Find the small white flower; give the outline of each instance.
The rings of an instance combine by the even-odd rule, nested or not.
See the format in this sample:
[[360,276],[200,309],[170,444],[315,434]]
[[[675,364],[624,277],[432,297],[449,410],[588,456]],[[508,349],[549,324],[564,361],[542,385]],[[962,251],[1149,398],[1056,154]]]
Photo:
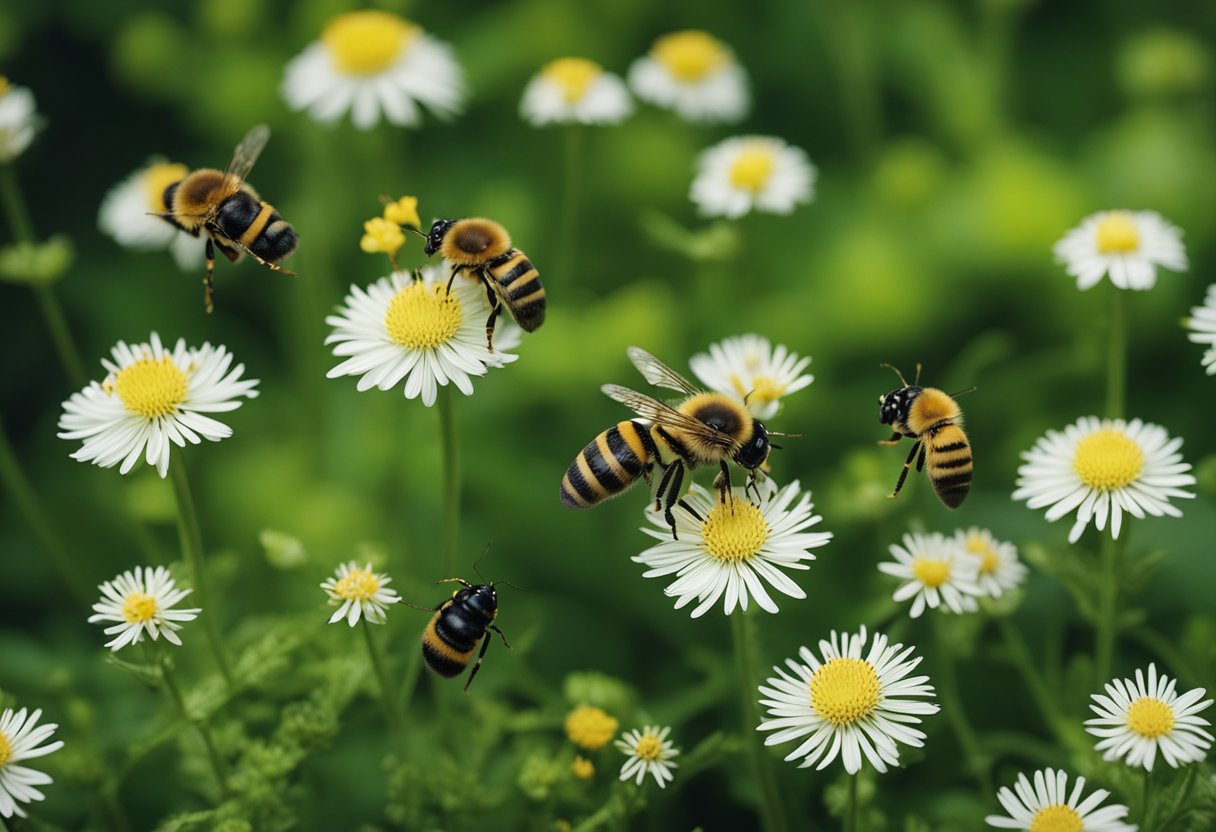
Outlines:
[[1147,515],[1181,517],[1181,511],[1169,503],[1171,497],[1192,498],[1196,495],[1181,489],[1197,482],[1179,452],[1182,438],[1171,439],[1163,427],[1138,420],[1102,420],[1094,416],[1081,418],[1062,432],[1050,430],[1021,456],[1027,461],[1018,470],[1017,490],[1012,494],[1013,500],[1026,500],[1030,509],[1048,507],[1046,518],[1053,522],[1076,509],[1078,515],[1067,539],[1076,543],[1092,518],[1098,531],[1104,530],[1109,514],[1112,537],[1118,539],[1124,511],[1139,519]]
[[188,175],[189,171],[186,165],[153,160],[145,166],[136,170],[120,183],[111,188],[102,202],[98,218],[99,228],[124,247],[139,250],[162,250],[169,247],[179,268],[185,271],[193,271],[200,267],[204,259],[205,240],[202,236],[195,237],[176,228],[158,215],[168,210],[164,200],[164,191],[169,185],[180,181]]
[[1026,579],[1027,569],[1019,560],[1016,546],[1009,542],[997,541],[988,530],[972,527],[966,530],[958,530],[955,534],[955,541],[965,553],[978,557],[978,572],[976,582],[983,593],[995,598],[1019,587]]
[[1216,284],[1209,286],[1203,305],[1192,308],[1190,318],[1186,320],[1186,325],[1189,330],[1188,339],[1195,343],[1205,344],[1209,347],[1202,359],[1202,364],[1205,368],[1208,375],[1216,375]]
[[97,613],[88,618],[89,623],[118,622],[104,630],[105,634],[116,636],[104,646],[116,651],[130,644],[139,643],[145,633],[156,641],[161,635],[170,643],[180,646],[182,642],[175,632],[181,629],[181,622],[193,621],[202,610],[198,608],[190,609],[171,609],[193,590],[176,588],[175,581],[167,568],[158,566],[154,568],[135,567],[134,573],[129,570],[99,586],[103,598],[91,608]]
[[690,188],[690,197],[703,215],[738,218],[753,210],[781,215],[790,214],[798,204],[812,201],[816,171],[802,149],[789,145],[779,138],[760,136],[743,136],[727,139],[703,151],[697,162],[698,172]]
[[655,41],[648,55],[635,61],[629,72],[629,83],[637,97],[662,108],[674,110],[680,117],[693,122],[737,122],[747,114],[750,104],[746,73],[737,62],[733,53],[725,44],[703,31],[687,30],[662,36]]
[[899,603],[913,598],[909,617],[918,618],[926,607],[961,614],[978,610],[977,596],[984,593],[977,582],[981,561],[967,554],[957,539],[947,538],[940,533],[926,534],[910,533],[903,536],[903,545],[892,544],[889,549],[896,562],[884,562],[877,565],[880,571],[904,580],[892,596]]
[[799,767],[825,768],[839,755],[848,774],[856,774],[866,759],[881,773],[898,763],[898,743],[921,748],[926,734],[909,726],[921,723],[921,717],[939,712],[939,705],[910,698],[935,696],[927,676],[907,677],[921,662],[921,657],[912,657],[915,648],[888,644],[888,637],[876,633],[863,659],[868,634],[864,625],[857,634],[831,632],[831,641],[819,640],[822,661],[806,647],[800,648],[801,661],[786,659],[788,669],[774,667],[777,675],[758,688],[769,717],[756,730],[777,732],[765,738],[765,745],[774,745],[806,737],[784,760],[803,759]]
[[459,275],[453,283],[450,296],[444,294],[451,268],[447,264],[422,268],[418,282],[407,272],[396,272],[363,289],[353,286],[338,314],[325,318],[334,329],[324,343],[334,345],[334,356],[347,358],[327,372],[327,377],[360,376],[356,389],[364,391],[374,387],[387,391],[405,379],[404,395],[411,400],[420,396],[426,407],[436,402],[438,386],[453,383],[464,395],[472,395],[472,377],[485,375],[487,368],[501,367],[518,359],[516,355],[504,351],[519,346],[520,330],[508,321],[505,313],[498,318],[493,353],[487,350],[485,323],[491,310],[481,283]]
[[1156,284],[1156,268],[1160,266],[1176,272],[1186,271],[1188,267],[1186,252],[1181,240],[1181,231],[1155,212],[1114,210],[1096,213],[1086,218],[1055,245],[1053,250],[1057,261],[1064,263],[1068,274],[1077,278],[1077,287],[1081,290],[1089,289],[1107,275],[1115,286],[1121,289],[1148,290]]
[[647,773],[651,773],[661,789],[674,779],[671,769],[679,766],[670,760],[680,753],[667,738],[671,728],[647,725],[640,733],[637,729],[624,733],[622,738],[615,741],[614,745],[629,757],[620,771],[620,781],[634,778],[636,785],[641,785]]
[[633,105],[624,82],[615,75],[604,71],[597,63],[584,58],[566,57],[551,62],[542,68],[529,82],[524,91],[520,106],[521,116],[531,124],[538,127],[553,123],[573,123],[607,125],[618,124],[631,114]]
[[7,707],[0,716],[0,818],[27,817],[20,804],[43,800],[46,796],[36,787],[52,784],[52,779],[48,774],[16,764],[47,755],[63,747],[62,740],[37,747],[51,737],[59,725],[52,723],[37,726],[42,714],[41,708],[30,713],[24,708],[16,712]]
[[43,121],[36,111],[36,102],[33,94],[28,88],[11,85],[5,77],[0,76],[0,163],[9,163],[22,154],[32,141],[37,131],[41,128]]
[[708,353],[699,353],[690,358],[690,365],[697,378],[710,389],[743,399],[754,416],[767,420],[776,415],[783,398],[808,386],[813,382],[815,376],[803,372],[811,362],[810,356],[801,358],[783,345],[774,348],[768,339],[754,334],[746,334],[711,344]]
[[382,624],[386,622],[386,606],[403,601],[395,591],[386,587],[392,580],[384,573],[373,572],[369,563],[361,569],[355,561],[350,561],[339,566],[335,576],[328,579],[319,586],[328,594],[330,605],[338,607],[327,623],[336,623],[344,619],[352,627],[356,626],[361,616],[369,623]]
[[120,341],[111,351],[113,360],[101,359],[108,374],[102,383],[94,382],[64,402],[58,437],[69,440],[84,439],[82,447],[70,455],[75,459],[107,468],[121,463],[120,473],[127,474],[143,455],[163,479],[168,471],[171,443],[183,448],[187,442],[198,445],[204,438],[215,442],[231,436],[232,428],[203,414],[230,411],[240,407],[242,398],[256,398],[258,380],[242,380],[244,364],[232,366],[233,358],[226,348],[205,343],[201,348],[187,348],[184,339],[179,339],[172,350],[166,349],[155,331],[148,342],[132,345]]
[[1045,832],[1049,830],[1067,830],[1071,832],[1137,832],[1138,826],[1121,822],[1128,814],[1128,807],[1114,804],[1098,809],[1099,805],[1110,795],[1109,791],[1100,789],[1081,801],[1086,778],[1077,776],[1071,795],[1067,790],[1067,774],[1049,768],[1034,772],[1034,787],[1024,774],[1019,774],[1015,788],[1002,787],[996,796],[1010,817],[991,815],[986,818],[986,823],[990,826],[1027,832]]
[[1206,691],[1199,687],[1179,696],[1175,691],[1177,681],[1157,672],[1154,664],[1149,664],[1146,685],[1144,673],[1137,668],[1134,679],[1117,679],[1105,685],[1106,695],[1093,693],[1090,708],[1098,716],[1085,721],[1087,732],[1102,739],[1094,746],[1109,761],[1124,758],[1127,765],[1152,770],[1158,751],[1171,767],[1203,761],[1215,738],[1203,727],[1211,724],[1196,714],[1214,704],[1212,699],[1201,701]]
[[391,13],[376,9],[342,13],[328,22],[320,38],[288,63],[281,91],[291,110],[307,110],[313,119],[326,123],[334,122],[350,110],[354,126],[365,131],[376,125],[381,114],[395,126],[415,126],[420,120],[419,103],[443,119],[460,113],[466,93],[462,73],[448,46],[431,37],[418,26]]

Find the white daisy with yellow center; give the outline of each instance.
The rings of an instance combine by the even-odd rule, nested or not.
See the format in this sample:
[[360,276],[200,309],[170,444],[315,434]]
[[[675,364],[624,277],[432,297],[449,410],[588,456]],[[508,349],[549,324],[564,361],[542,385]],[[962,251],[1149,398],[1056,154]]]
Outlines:
[[742,136],[728,139],[703,151],[697,162],[697,174],[690,188],[690,198],[705,216],[741,217],[753,210],[782,215],[791,214],[797,204],[808,203],[812,200],[816,171],[803,150],[788,144],[779,138],[762,136]]
[[675,780],[671,770],[679,765],[671,760],[681,752],[667,738],[672,728],[646,725],[642,731],[634,730],[625,733],[613,744],[628,757],[620,772],[620,780],[634,779],[637,786],[641,785],[647,773],[651,774],[660,788],[665,788],[666,784]]
[[1017,548],[1012,543],[996,540],[989,530],[972,527],[965,530],[956,531],[954,539],[963,552],[976,559],[978,566],[976,581],[983,594],[996,598],[1019,587],[1024,582],[1028,570],[1018,557]]
[[199,444],[204,439],[216,441],[232,436],[232,428],[204,414],[226,412],[239,408],[244,398],[256,398],[258,380],[243,380],[244,364],[232,366],[233,356],[224,347],[205,344],[200,348],[188,348],[180,338],[172,350],[166,349],[155,331],[148,342],[131,345],[121,341],[111,350],[112,360],[101,359],[108,376],[100,383],[93,381],[83,391],[73,394],[63,405],[64,411],[59,422],[59,438],[84,441],[72,458],[107,468],[119,464],[121,474],[127,474],[142,456],[164,478],[168,470],[171,445]]
[[926,534],[910,533],[903,536],[902,544],[892,544],[889,549],[896,562],[883,562],[878,565],[879,571],[904,580],[893,594],[893,599],[900,603],[912,599],[909,617],[918,618],[926,608],[961,614],[978,610],[977,596],[984,594],[978,582],[981,560],[968,554],[956,538],[947,538],[940,533]]
[[603,125],[618,124],[631,114],[633,107],[631,98],[623,81],[593,61],[578,57],[564,57],[551,62],[542,68],[529,82],[524,91],[520,106],[521,116],[532,125],[538,127],[555,123],[573,123]]
[[686,30],[658,37],[647,55],[635,61],[628,73],[629,84],[638,98],[665,109],[672,109],[683,119],[693,122],[738,122],[747,114],[750,104],[747,76],[728,46],[704,31]]
[[89,623],[117,622],[103,631],[115,637],[104,646],[116,651],[130,644],[139,643],[145,634],[155,641],[162,636],[170,643],[180,646],[182,642],[175,632],[181,629],[181,623],[194,620],[202,610],[198,608],[190,609],[173,609],[173,607],[193,590],[176,588],[175,581],[167,568],[158,566],[153,568],[136,567],[133,572],[129,570],[99,586],[103,598],[91,608],[96,613],[88,618]]
[[1106,420],[1085,416],[1061,432],[1050,430],[1022,457],[1027,462],[1018,468],[1017,490],[1012,494],[1014,500],[1026,500],[1030,509],[1047,508],[1046,518],[1052,522],[1075,510],[1078,514],[1067,539],[1076,543],[1092,518],[1098,531],[1105,529],[1109,515],[1112,538],[1119,537],[1124,511],[1139,519],[1151,515],[1180,517],[1182,512],[1170,503],[1170,498],[1192,498],[1196,495],[1181,489],[1196,484],[1190,465],[1181,460],[1182,438],[1171,439],[1163,427],[1140,421]]
[[27,817],[20,804],[44,800],[45,796],[37,787],[51,784],[54,780],[44,773],[18,764],[24,761],[45,756],[63,747],[64,743],[59,741],[39,746],[53,735],[59,725],[52,723],[37,725],[43,711],[37,709],[30,713],[24,707],[16,712],[7,707],[0,716],[0,818]]
[[1188,339],[1195,343],[1206,344],[1208,348],[1202,359],[1202,363],[1208,375],[1216,375],[1216,283],[1208,287],[1203,305],[1191,308],[1191,317],[1184,322],[1189,331]]
[[1067,273],[1077,279],[1077,287],[1081,290],[1089,289],[1107,275],[1117,288],[1133,290],[1149,290],[1155,285],[1157,266],[1177,272],[1187,271],[1188,259],[1181,238],[1181,231],[1153,211],[1140,211],[1113,210],[1096,213],[1086,218],[1055,245],[1053,250],[1057,261],[1065,263]]
[[1155,664],[1149,664],[1147,676],[1138,668],[1133,679],[1116,679],[1105,685],[1105,695],[1093,694],[1090,708],[1098,716],[1085,721],[1086,731],[1101,739],[1094,747],[1109,761],[1123,758],[1127,765],[1152,771],[1158,752],[1172,768],[1204,760],[1215,738],[1207,729],[1211,722],[1196,715],[1213,704],[1211,699],[1203,700],[1206,690],[1198,687],[1180,695],[1176,693],[1176,681],[1156,672]]
[[362,568],[353,560],[339,566],[334,577],[328,579],[320,585],[329,597],[329,605],[338,607],[327,623],[336,623],[344,619],[352,627],[356,626],[362,616],[369,623],[382,624],[386,622],[385,610],[388,606],[402,601],[399,595],[387,586],[392,580],[384,573],[373,572],[370,562]]
[[746,612],[751,598],[765,611],[777,613],[778,608],[765,586],[766,582],[779,593],[802,600],[807,595],[783,570],[806,570],[815,556],[810,550],[824,545],[832,539],[832,533],[807,531],[823,519],[814,513],[810,492],[802,493],[796,480],[780,490],[770,478],[758,482],[759,505],[750,502],[744,488],[732,488],[732,498],[723,504],[717,495],[694,483],[683,502],[689,507],[677,506],[674,512],[678,539],[672,539],[670,528],[659,512],[647,511],[646,517],[657,527],[641,530],[661,542],[631,559],[650,568],[642,577],[677,577],[665,590],[666,595],[677,598],[676,610],[698,601],[690,616],[696,619],[724,598],[724,611],[728,616],[737,608]]
[[1025,774],[1019,774],[1014,789],[1002,786],[997,796],[1008,817],[991,815],[986,818],[986,823],[993,827],[1031,832],[1136,832],[1138,826],[1122,822],[1129,812],[1128,807],[1116,804],[1098,808],[1109,795],[1109,791],[1100,789],[1082,800],[1085,777],[1078,777],[1070,794],[1067,788],[1067,774],[1050,768],[1033,773],[1033,787]]
[[41,128],[43,121],[37,112],[34,94],[27,88],[10,84],[5,76],[0,76],[0,163],[9,163],[22,154],[32,141],[37,131]]
[[421,119],[420,104],[443,119],[460,113],[466,94],[462,71],[447,45],[435,39],[413,23],[386,11],[364,10],[340,14],[328,22],[319,39],[288,63],[281,92],[291,110],[305,110],[317,121],[331,123],[350,111],[355,127],[365,130],[375,126],[382,113],[387,121],[398,126],[415,126]]
[[803,758],[799,767],[823,769],[839,756],[848,774],[856,774],[866,759],[880,773],[899,763],[898,743],[921,748],[926,734],[910,726],[920,723],[923,716],[938,713],[939,705],[916,699],[935,696],[928,676],[909,676],[922,659],[912,656],[915,648],[889,644],[885,635],[875,634],[866,651],[867,633],[864,625],[857,634],[831,632],[831,640],[819,640],[820,658],[807,647],[800,648],[801,661],[786,659],[788,669],[773,667],[777,674],[759,687],[761,705],[767,709],[767,718],[757,730],[776,732],[764,739],[767,746],[806,738],[784,758],[788,761]]
[[783,398],[810,385],[815,376],[803,372],[811,362],[811,357],[800,357],[782,345],[773,346],[767,338],[754,334],[746,334],[711,344],[708,353],[699,353],[690,358],[690,365],[697,378],[711,390],[738,397],[758,419],[766,420],[776,416]]
[[136,250],[170,250],[179,268],[185,271],[193,271],[200,267],[204,259],[205,238],[195,237],[179,230],[158,215],[168,211],[164,198],[165,188],[187,177],[189,171],[186,165],[153,159],[146,165],[136,170],[106,194],[98,214],[98,224],[101,230],[124,247]]
[[346,359],[326,373],[328,377],[359,376],[357,390],[389,390],[405,379],[404,395],[411,399],[420,397],[427,407],[436,403],[438,387],[452,383],[465,395],[472,395],[472,378],[517,360],[518,356],[505,351],[518,346],[522,335],[505,313],[498,318],[492,353],[487,348],[485,324],[491,310],[481,283],[457,276],[448,295],[449,265],[422,268],[417,276],[398,271],[364,289],[353,286],[338,314],[325,318],[333,330],[324,343],[333,345],[334,355]]

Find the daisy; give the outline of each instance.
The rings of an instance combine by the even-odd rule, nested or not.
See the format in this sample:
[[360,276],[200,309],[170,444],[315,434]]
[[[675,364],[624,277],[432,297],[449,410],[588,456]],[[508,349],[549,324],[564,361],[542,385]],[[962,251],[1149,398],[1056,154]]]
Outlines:
[[1081,418],[1062,432],[1050,430],[1021,456],[1027,461],[1019,469],[1014,500],[1026,500],[1030,509],[1049,507],[1045,517],[1051,522],[1077,509],[1077,517],[1067,539],[1075,544],[1092,518],[1098,531],[1104,530],[1109,513],[1112,538],[1118,538],[1125,511],[1140,519],[1148,515],[1181,517],[1181,511],[1169,503],[1171,497],[1192,498],[1196,495],[1181,489],[1196,483],[1189,464],[1182,462],[1180,438],[1171,439],[1163,427],[1139,421],[1105,420],[1093,416]]
[[231,411],[241,406],[240,398],[256,398],[258,380],[242,380],[244,364],[232,366],[233,358],[226,348],[205,343],[201,348],[187,348],[184,339],[179,339],[172,350],[165,348],[156,332],[151,333],[150,342],[129,345],[121,341],[111,350],[112,360],[101,359],[108,376],[100,383],[93,381],[82,391],[74,394],[63,404],[64,412],[59,421],[60,438],[70,440],[84,439],[81,448],[71,454],[72,458],[107,468],[121,463],[120,473],[127,474],[143,455],[163,479],[168,472],[171,443],[183,448],[187,442],[198,445],[204,438],[215,442],[231,436],[232,428],[203,414]]
[[22,154],[32,141],[37,130],[41,128],[43,120],[37,113],[34,95],[28,88],[12,85],[5,76],[0,76],[0,163],[9,163]]
[[809,203],[812,199],[816,171],[803,150],[787,144],[779,138],[760,136],[743,136],[728,139],[703,151],[697,162],[698,173],[690,187],[690,197],[704,216],[740,217],[753,210],[782,215],[790,214],[798,203]]
[[1204,305],[1191,308],[1191,317],[1185,320],[1186,327],[1191,331],[1188,335],[1189,340],[1196,343],[1206,344],[1210,347],[1203,356],[1202,363],[1208,375],[1216,375],[1216,283],[1208,287]]
[[382,111],[388,122],[400,126],[414,126],[420,121],[419,103],[443,119],[460,113],[466,93],[462,73],[448,46],[431,37],[418,26],[391,13],[376,9],[342,13],[328,22],[319,39],[288,63],[281,93],[292,110],[308,110],[310,116],[319,122],[333,123],[350,109],[355,126],[364,131],[376,125]]
[[662,36],[655,41],[648,55],[635,61],[629,72],[629,83],[637,97],[665,109],[673,109],[680,117],[692,122],[737,122],[746,115],[750,104],[746,74],[727,45],[705,32],[696,30],[686,30]]
[[913,598],[909,617],[918,618],[926,607],[961,614],[978,610],[977,596],[984,593],[977,581],[982,560],[967,555],[957,539],[947,538],[940,533],[926,534],[910,533],[903,536],[903,545],[892,544],[889,549],[896,561],[879,563],[878,568],[883,573],[897,577],[906,581],[893,593],[893,600],[899,603]]
[[404,394],[409,400],[420,396],[427,407],[435,404],[438,386],[453,383],[464,395],[472,395],[471,377],[484,375],[489,367],[501,367],[519,358],[502,350],[518,346],[521,332],[513,324],[498,322],[493,353],[487,350],[485,325],[490,309],[481,283],[459,277],[453,284],[450,297],[444,293],[451,269],[447,264],[420,269],[416,278],[405,272],[395,272],[364,289],[353,286],[338,314],[325,318],[334,329],[324,343],[334,345],[334,356],[347,358],[328,372],[327,377],[360,376],[356,389],[363,391],[375,387],[387,391],[405,379]]
[[157,215],[168,211],[163,197],[166,187],[185,178],[190,172],[185,165],[154,159],[109,190],[103,201],[98,216],[98,224],[101,230],[125,247],[137,250],[170,250],[179,268],[186,271],[195,270],[203,263],[205,240],[180,231]]
[[810,356],[801,358],[783,345],[778,345],[775,350],[768,339],[754,333],[725,339],[709,346],[709,353],[698,353],[691,358],[690,365],[694,373],[701,382],[714,391],[736,396],[745,402],[755,417],[767,420],[777,414],[782,398],[809,386],[815,377],[802,371],[812,362]]
[[614,745],[629,757],[620,771],[620,780],[635,779],[636,785],[641,785],[647,773],[651,773],[660,788],[665,788],[666,784],[674,779],[671,769],[679,766],[672,759],[680,753],[667,738],[671,730],[669,726],[661,728],[647,725],[640,733],[637,729],[625,733],[622,738],[615,741]]
[[1177,272],[1188,270],[1188,261],[1181,239],[1181,231],[1155,212],[1116,210],[1096,213],[1086,218],[1055,245],[1053,251],[1057,260],[1065,264],[1067,273],[1077,279],[1077,288],[1086,291],[1108,274],[1112,283],[1120,289],[1147,290],[1155,286],[1157,266]]
[[1085,721],[1087,732],[1101,739],[1094,748],[1103,753],[1106,761],[1124,758],[1128,766],[1142,766],[1151,772],[1158,750],[1171,768],[1205,759],[1214,738],[1203,726],[1211,726],[1208,721],[1196,715],[1213,704],[1213,700],[1200,701],[1206,692],[1200,687],[1180,695],[1175,692],[1176,680],[1158,674],[1154,664],[1149,664],[1146,686],[1143,672],[1137,668],[1134,679],[1117,679],[1105,685],[1106,695],[1094,694],[1090,708],[1098,716]]
[[180,623],[195,620],[202,609],[171,609],[193,590],[177,589],[173,577],[167,568],[158,566],[154,568],[135,567],[134,573],[129,570],[99,586],[103,598],[91,608],[97,613],[88,618],[89,623],[118,622],[104,630],[106,635],[116,636],[104,646],[116,651],[130,644],[139,643],[146,632],[155,642],[161,635],[170,643],[180,646],[181,642],[175,631],[182,629]]
[[966,530],[957,530],[953,539],[965,553],[978,557],[978,573],[976,581],[983,594],[996,598],[1019,587],[1024,581],[1027,573],[1027,567],[1019,561],[1016,547],[1012,543],[996,540],[990,531],[972,527]]
[[770,478],[758,483],[760,505],[750,503],[745,488],[732,488],[732,498],[723,504],[719,496],[694,483],[681,504],[674,511],[678,539],[672,539],[670,529],[660,513],[647,511],[647,519],[659,528],[642,528],[643,532],[661,542],[631,559],[650,568],[642,575],[647,578],[676,575],[676,580],[665,588],[665,594],[676,598],[676,610],[698,601],[690,616],[699,617],[724,598],[724,613],[730,615],[737,607],[746,612],[751,597],[765,610],[773,614],[779,611],[765,587],[765,582],[787,596],[803,600],[807,595],[782,569],[807,570],[805,562],[816,558],[809,550],[827,544],[833,535],[829,532],[808,532],[823,519],[814,513],[810,493],[801,493],[797,480],[780,489]]
[[986,818],[986,823],[994,827],[1032,832],[1047,832],[1052,829],[1067,832],[1136,832],[1138,826],[1121,822],[1129,813],[1128,807],[1114,803],[1098,810],[1098,806],[1111,794],[1107,790],[1099,789],[1082,801],[1081,797],[1085,783],[1085,777],[1077,777],[1071,795],[1067,790],[1067,773],[1049,768],[1034,772],[1034,789],[1025,774],[1019,774],[1014,790],[1003,786],[996,795],[1009,817],[991,815]]
[[320,585],[329,597],[329,605],[339,607],[328,621],[332,624],[345,618],[350,627],[355,627],[361,616],[370,623],[382,624],[386,622],[386,606],[403,601],[395,591],[386,587],[392,580],[386,574],[373,572],[369,563],[362,569],[353,560],[339,566],[335,576],[328,579]]
[[804,758],[799,767],[826,768],[839,754],[849,775],[859,771],[865,757],[880,774],[898,763],[898,743],[921,748],[926,734],[909,726],[921,723],[921,716],[938,713],[939,705],[914,700],[909,697],[931,697],[935,694],[927,676],[907,677],[921,661],[921,657],[911,658],[914,648],[888,644],[887,636],[875,634],[866,657],[862,658],[868,633],[864,625],[856,635],[832,632],[830,641],[819,640],[822,662],[806,646],[799,649],[802,662],[786,659],[790,672],[774,666],[777,675],[758,688],[769,717],[756,730],[776,732],[764,739],[767,746],[807,737],[785,759]]
[[524,91],[520,106],[521,116],[536,128],[551,123],[572,123],[610,125],[619,123],[632,113],[633,105],[625,84],[618,76],[604,71],[597,63],[584,58],[566,57],[551,62],[542,68],[530,81]]
[[63,747],[63,741],[57,741],[38,747],[43,742],[50,738],[59,725],[53,723],[36,726],[43,712],[38,708],[29,714],[25,708],[15,712],[7,707],[0,716],[0,818],[27,817],[19,804],[43,800],[45,796],[37,787],[52,784],[52,778],[47,774],[16,764],[47,755]]

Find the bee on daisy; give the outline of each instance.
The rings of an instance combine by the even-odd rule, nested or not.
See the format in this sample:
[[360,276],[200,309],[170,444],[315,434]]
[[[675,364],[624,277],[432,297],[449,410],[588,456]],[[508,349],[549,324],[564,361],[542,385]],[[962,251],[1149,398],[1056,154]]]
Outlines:
[[672,759],[681,753],[667,737],[671,730],[670,726],[664,727],[646,725],[641,731],[635,729],[624,733],[621,738],[615,741],[614,745],[628,757],[620,772],[620,781],[634,779],[636,785],[640,786],[649,772],[660,788],[665,788],[666,784],[675,780],[671,770],[679,766]]
[[638,98],[662,108],[674,110],[681,118],[691,122],[737,122],[747,114],[750,104],[747,76],[728,46],[708,33],[700,30],[684,30],[657,38],[647,55],[635,61],[628,73],[629,84]]
[[521,117],[535,127],[568,123],[603,125],[619,124],[633,112],[633,104],[623,79],[606,71],[596,62],[580,57],[562,57],[547,64],[527,83],[520,104]]
[[384,573],[374,572],[370,563],[361,568],[354,560],[339,565],[335,574],[320,585],[327,595],[331,606],[338,607],[327,622],[331,624],[345,620],[350,627],[356,627],[361,617],[370,623],[382,624],[386,622],[386,611],[388,607],[403,600],[394,589],[388,588],[391,578]]
[[43,120],[37,112],[35,97],[30,89],[11,84],[6,76],[0,76],[0,163],[9,163],[21,155],[32,142],[35,135],[42,126]]
[[183,181],[190,171],[184,164],[167,162],[161,159],[153,159],[111,189],[106,195],[99,210],[98,223],[101,230],[125,248],[144,251],[169,249],[178,267],[185,271],[196,271],[204,261],[205,238],[192,236],[179,230],[160,217],[170,209],[163,200],[167,186]]
[[736,219],[752,211],[783,215],[791,214],[796,206],[812,202],[816,170],[803,150],[775,137],[761,136],[742,136],[727,139],[703,151],[697,161],[697,173],[690,187],[689,197],[704,216]]
[[815,376],[804,372],[811,362],[811,357],[801,357],[779,344],[774,348],[769,339],[755,334],[746,334],[726,339],[710,345],[708,353],[697,353],[689,361],[692,371],[708,389],[738,397],[757,419],[769,420],[776,415],[784,398],[810,385]]
[[1191,315],[1184,323],[1189,331],[1188,338],[1191,342],[1208,345],[1201,363],[1208,375],[1216,375],[1216,284],[1209,286],[1203,304],[1192,308]]
[[957,538],[948,538],[939,533],[928,534],[910,533],[903,536],[902,544],[891,544],[890,552],[896,561],[879,563],[878,570],[904,580],[893,595],[893,600],[900,603],[912,599],[909,616],[917,619],[927,608],[960,614],[978,611],[977,596],[984,594],[978,582],[982,560],[968,554]]
[[1049,830],[1068,830],[1072,832],[1137,832],[1137,826],[1123,822],[1129,812],[1128,806],[1112,804],[1099,808],[1110,792],[1102,788],[1083,798],[1086,779],[1078,776],[1070,793],[1067,787],[1068,774],[1048,768],[1034,772],[1033,786],[1025,774],[1019,774],[1015,788],[1002,787],[996,796],[1009,816],[990,815],[985,820],[989,826],[1026,832],[1045,832]]
[[1118,289],[1147,291],[1155,285],[1158,267],[1179,273],[1188,270],[1188,260],[1181,238],[1181,231],[1154,211],[1111,210],[1096,213],[1085,218],[1078,227],[1068,232],[1053,248],[1057,260],[1065,265],[1067,274],[1076,278],[1078,290],[1086,290],[1097,284],[1106,275]]
[[54,733],[59,725],[52,723],[37,725],[42,715],[42,709],[36,709],[31,713],[25,708],[16,711],[6,707],[0,715],[0,818],[27,817],[21,805],[44,800],[45,796],[38,787],[49,785],[53,782],[52,778],[43,772],[19,764],[25,761],[45,756],[63,748],[64,742],[59,740],[43,745]]
[[172,645],[182,646],[177,633],[183,623],[194,620],[202,610],[198,608],[188,609],[173,608],[193,590],[178,588],[168,568],[158,566],[153,568],[136,567],[134,571],[129,570],[100,585],[101,600],[92,607],[95,613],[87,619],[89,623],[115,622],[103,631],[115,637],[104,645],[112,651],[140,642],[146,634],[154,641],[162,637]]

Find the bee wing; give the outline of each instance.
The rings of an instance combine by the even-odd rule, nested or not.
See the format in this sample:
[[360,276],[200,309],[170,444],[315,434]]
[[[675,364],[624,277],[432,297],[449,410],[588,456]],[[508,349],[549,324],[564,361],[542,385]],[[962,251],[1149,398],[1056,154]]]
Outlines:
[[608,384],[601,387],[603,393],[628,407],[638,415],[660,426],[670,427],[691,434],[699,440],[716,447],[722,448],[726,452],[733,455],[740,446],[733,438],[711,427],[702,421],[687,415],[648,395],[617,385]]
[[270,135],[269,127],[263,123],[252,127],[235,149],[233,157],[225,171],[224,195],[229,195],[237,191],[254,165],[269,139]]
[[627,354],[633,364],[650,384],[657,386],[675,390],[691,395],[703,392],[701,388],[695,386],[681,376],[654,356],[642,348],[632,346],[627,349]]

